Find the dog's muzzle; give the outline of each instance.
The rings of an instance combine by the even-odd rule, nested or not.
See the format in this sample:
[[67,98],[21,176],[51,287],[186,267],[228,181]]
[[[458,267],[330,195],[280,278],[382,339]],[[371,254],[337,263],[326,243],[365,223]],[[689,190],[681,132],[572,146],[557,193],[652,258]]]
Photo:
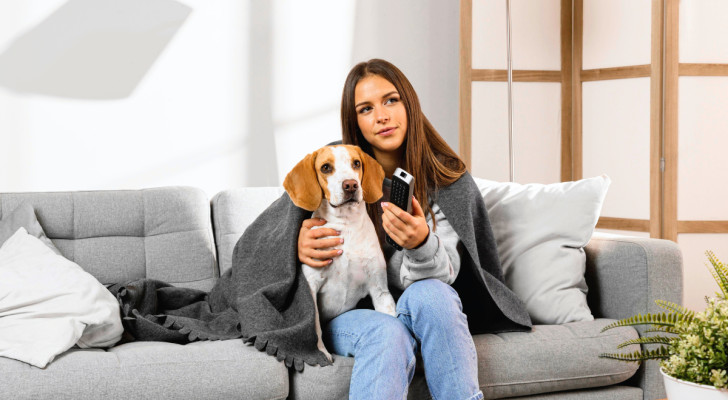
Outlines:
[[352,179],[347,179],[342,182],[342,191],[343,197],[341,203],[335,206],[332,204],[333,207],[337,207],[341,206],[350,202],[357,202],[357,196],[359,189],[359,184],[356,180]]

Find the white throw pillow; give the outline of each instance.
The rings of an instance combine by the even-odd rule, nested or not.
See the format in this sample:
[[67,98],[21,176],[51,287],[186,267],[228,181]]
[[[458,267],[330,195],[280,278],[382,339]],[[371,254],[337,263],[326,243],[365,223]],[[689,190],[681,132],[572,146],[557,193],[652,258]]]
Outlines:
[[74,263],[56,254],[37,238],[28,234],[25,228],[21,228],[0,247],[0,356],[16,359],[38,367],[43,368],[59,354],[67,350],[75,344],[82,348],[111,346],[119,340],[123,332],[117,300],[98,280]]
[[536,184],[503,183],[474,178],[483,196],[495,238],[506,283],[526,305],[534,324],[559,324],[571,322],[594,320],[586,301],[587,288],[584,276],[586,259],[583,248],[590,239],[598,219],[610,181],[609,177],[604,175],[578,181],[544,185]]

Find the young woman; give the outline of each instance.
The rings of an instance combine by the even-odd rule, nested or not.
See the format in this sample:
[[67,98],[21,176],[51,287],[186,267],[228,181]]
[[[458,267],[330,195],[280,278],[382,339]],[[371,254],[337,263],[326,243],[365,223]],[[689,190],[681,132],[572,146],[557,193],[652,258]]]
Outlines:
[[[324,342],[331,353],[355,357],[349,393],[351,399],[404,399],[415,371],[416,353],[421,354],[428,387],[434,399],[483,399],[479,389],[477,355],[471,333],[529,330],[531,323],[523,305],[504,284],[486,210],[479,192],[462,161],[440,136],[422,113],[417,95],[407,78],[393,65],[383,60],[375,59],[356,65],[348,75],[343,92],[341,113],[344,143],[358,145],[382,165],[388,179],[399,166],[415,177],[412,215],[385,201],[369,206],[369,212],[377,228],[387,265],[389,289],[397,301],[397,318],[368,309],[355,309],[336,317],[323,328]],[[329,229],[310,229],[327,221],[309,219],[304,222],[299,234],[298,259],[311,266],[324,268],[338,255],[336,231]],[[385,232],[405,249],[397,251],[383,240]],[[391,180],[385,179],[383,200],[388,199]]]

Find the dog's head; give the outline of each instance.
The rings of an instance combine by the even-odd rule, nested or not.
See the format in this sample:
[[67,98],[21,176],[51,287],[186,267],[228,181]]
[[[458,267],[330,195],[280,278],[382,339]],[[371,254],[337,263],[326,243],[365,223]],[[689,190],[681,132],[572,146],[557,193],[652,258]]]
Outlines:
[[351,202],[358,202],[363,200],[368,203],[376,202],[382,195],[382,184],[384,177],[384,171],[379,163],[356,146],[349,145],[325,146],[308,155],[295,166],[288,174],[282,184],[296,206],[311,211],[316,210],[324,198],[335,208]]

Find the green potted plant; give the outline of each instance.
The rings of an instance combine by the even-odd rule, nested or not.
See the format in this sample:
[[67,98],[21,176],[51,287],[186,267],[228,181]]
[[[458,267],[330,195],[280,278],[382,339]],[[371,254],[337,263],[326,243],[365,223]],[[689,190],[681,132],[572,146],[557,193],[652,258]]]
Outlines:
[[600,357],[632,362],[640,362],[653,359],[661,361],[661,371],[663,375],[667,394],[670,400],[693,399],[728,399],[728,267],[718,260],[710,250],[706,254],[712,267],[711,272],[721,291],[711,298],[706,297],[707,308],[702,312],[696,312],[676,304],[659,300],[655,302],[667,311],[664,313],[639,315],[617,321],[605,327],[602,331],[622,326],[652,325],[646,332],[654,334],[620,344],[618,348],[634,344],[658,344],[658,348],[651,350],[639,350],[632,353],[602,353]]

